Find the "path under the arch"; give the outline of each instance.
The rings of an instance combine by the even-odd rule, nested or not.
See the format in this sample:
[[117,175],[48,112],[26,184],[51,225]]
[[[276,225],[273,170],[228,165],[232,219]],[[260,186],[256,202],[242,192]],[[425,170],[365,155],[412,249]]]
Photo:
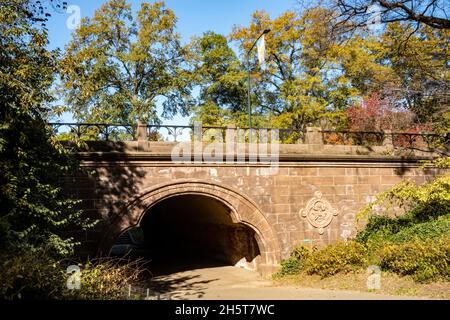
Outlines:
[[372,293],[353,291],[331,290],[285,286],[277,286],[270,280],[264,279],[256,272],[230,266],[221,266],[219,267],[209,267],[189,270],[156,277],[153,279],[152,292],[160,292],[160,299],[185,300],[388,300],[421,299],[417,298],[398,296],[392,296]]

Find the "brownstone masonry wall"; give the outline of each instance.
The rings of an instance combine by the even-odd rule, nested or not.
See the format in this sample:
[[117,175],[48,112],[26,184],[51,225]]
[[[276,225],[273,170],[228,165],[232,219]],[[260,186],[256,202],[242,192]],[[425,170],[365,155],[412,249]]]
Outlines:
[[67,192],[82,200],[82,209],[102,221],[93,232],[81,235],[85,250],[91,254],[107,253],[113,243],[122,232],[139,224],[146,211],[160,201],[179,195],[194,194],[217,199],[229,208],[232,221],[247,226],[255,232],[260,255],[256,261],[260,270],[273,271],[282,259],[288,257],[293,247],[299,244],[324,245],[349,238],[355,234],[355,218],[360,209],[373,200],[374,195],[393,186],[407,177],[421,183],[434,174],[434,170],[423,172],[419,167],[418,161],[424,157],[415,156],[401,157],[358,147],[303,145],[281,145],[278,171],[274,176],[264,170],[267,166],[260,163],[221,164],[203,163],[182,164],[172,162],[170,155],[174,143],[133,142],[112,144],[104,142],[90,145],[91,149],[79,154],[82,166],[92,174],[66,178],[65,188]]

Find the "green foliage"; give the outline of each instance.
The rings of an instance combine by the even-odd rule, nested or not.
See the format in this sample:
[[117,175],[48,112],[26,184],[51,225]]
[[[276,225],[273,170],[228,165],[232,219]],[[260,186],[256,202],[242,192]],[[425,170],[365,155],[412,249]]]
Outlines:
[[322,277],[330,276],[340,272],[351,272],[366,266],[367,262],[367,251],[364,245],[353,241],[348,242],[342,242],[320,249],[314,248],[311,250],[301,246],[295,248],[289,259],[285,260],[281,263],[281,268],[277,275],[282,276],[296,274],[300,272],[304,272],[310,275],[318,275]]
[[348,242],[340,242],[336,244],[328,246],[311,254],[309,258],[305,261],[304,270],[307,274],[313,275],[315,274],[324,277],[330,276],[343,271],[344,273],[354,271],[367,265],[367,254],[365,246],[359,243],[352,241]]
[[389,25],[379,41],[383,44],[384,55],[389,61],[390,68],[394,71],[398,78],[399,87],[404,88],[399,98],[405,100],[404,106],[415,113],[420,123],[433,122],[436,129],[442,132],[448,132],[449,127],[448,116],[449,112],[448,87],[450,79],[450,72],[448,68],[448,62],[450,58],[450,52],[447,39],[450,35],[450,30],[441,30],[422,25],[415,25],[408,23],[393,23]]
[[412,241],[416,239],[424,240],[433,238],[437,238],[445,235],[450,236],[450,214],[448,214],[426,222],[415,222],[408,216],[404,216],[394,219],[383,216],[371,216],[366,227],[359,232],[356,239],[361,243],[382,244],[385,242],[402,243]]
[[[368,216],[368,222],[364,229],[357,234],[356,240],[367,245],[373,262],[379,264],[383,269],[403,275],[410,275],[417,281],[429,281],[449,277],[450,219],[450,176],[446,170],[449,165],[449,158],[440,158],[424,165],[424,169],[428,170],[432,165],[436,168],[445,169],[443,173],[431,181],[419,186],[411,181],[405,181],[395,186],[391,189],[377,196],[376,201],[365,208],[360,217]],[[388,213],[396,206],[402,208],[406,213],[397,217],[386,215],[376,215],[373,211],[375,205]]]
[[[1,142],[0,149],[1,158],[0,165],[1,174],[0,183],[2,187],[0,193],[1,210],[0,217],[0,230],[1,248],[26,248],[32,250],[41,246],[45,246],[56,255],[66,256],[71,254],[75,243],[73,239],[63,236],[65,230],[76,228],[84,229],[92,226],[92,222],[84,217],[81,211],[76,208],[77,202],[63,194],[60,183],[63,176],[76,173],[76,163],[63,147],[53,142],[50,130],[45,125],[42,120],[36,120],[24,115],[20,115],[3,127],[0,131]],[[15,136],[22,137],[17,140]]]
[[189,46],[189,62],[192,67],[193,80],[199,86],[200,90],[199,96],[197,100],[194,121],[202,121],[204,125],[224,125],[232,120],[236,120],[234,116],[242,112],[246,112],[247,82],[246,73],[237,56],[231,48],[226,37],[222,35],[210,31],[205,33],[200,37],[194,38]]
[[286,259],[281,262],[281,269],[277,272],[276,276],[283,276],[296,274],[301,271],[303,267],[305,262],[311,254],[310,250],[302,246],[297,246],[293,251],[290,258]]
[[431,161],[423,161],[422,164],[422,169],[426,170],[428,166],[429,167],[433,168],[434,167],[440,169],[450,169],[450,157],[440,157]]
[[[389,24],[381,34],[371,35],[361,30],[354,30],[353,26],[342,21],[336,26],[339,13],[329,7],[318,5],[304,10],[301,14],[291,11],[284,12],[273,19],[264,11],[254,11],[250,24],[242,27],[236,26],[229,38],[238,43],[241,55],[237,58],[224,36],[209,32],[194,40],[190,47],[195,82],[202,86],[200,97],[194,112],[198,120],[206,116],[207,123],[222,122],[234,122],[239,126],[246,113],[246,73],[250,69],[252,111],[259,125],[295,129],[302,132],[309,123],[323,124],[325,120],[337,129],[355,129],[355,125],[346,126],[348,120],[344,111],[354,105],[353,116],[358,115],[365,126],[358,125],[359,130],[369,127],[390,127],[397,130],[411,129],[413,123],[415,127],[431,126],[437,133],[448,133],[450,115],[446,91],[449,85],[450,75],[447,65],[450,53],[448,46],[449,31],[436,29],[423,25],[414,26],[407,22]],[[247,55],[248,50],[265,29],[272,29],[265,35],[267,56],[265,66],[258,65],[255,51]],[[361,113],[367,99],[379,95],[384,111],[375,118]]]
[[38,300],[62,298],[65,284],[65,275],[61,263],[55,260],[48,252],[41,250],[32,251],[26,250],[18,250],[14,252],[6,252],[2,251],[0,257],[0,280],[2,284],[0,288],[0,299],[4,300],[21,299],[40,299]]
[[[370,242],[363,244],[356,241],[342,242],[319,249],[309,250],[303,247],[296,248],[291,257],[283,262],[280,270],[275,276],[295,275],[301,273],[326,277],[339,273],[346,273],[364,269],[370,264],[378,264],[382,270],[405,276],[411,276],[415,281],[424,282],[450,279],[450,239],[448,235],[448,225],[438,227],[442,230],[447,227],[446,235],[435,236],[435,234],[426,238],[415,237],[410,234],[402,237],[397,234],[398,239],[393,238],[398,242],[389,242],[384,237],[380,243]],[[408,233],[423,227],[416,225]],[[302,253],[298,254],[299,249]]]
[[276,274],[276,276],[282,276],[298,274],[301,270],[301,261],[298,259],[293,257],[289,257],[291,258],[286,259],[281,262],[281,268]]
[[[406,180],[390,189],[378,195],[375,201],[363,209],[359,217],[360,219],[373,213],[374,206],[380,206],[390,210],[394,204],[410,212],[410,218],[417,221],[423,221],[435,217],[450,213],[450,193],[447,191],[450,190],[450,174],[446,170],[431,181],[419,186],[414,182],[410,180]],[[434,161],[437,168],[445,169],[449,162],[448,158],[440,158]]]
[[55,259],[46,250],[32,251],[23,250],[12,252],[1,252],[0,279],[2,284],[0,291],[0,299],[6,300],[31,299],[44,300],[48,299],[69,300],[120,300],[127,299],[127,292],[130,285],[139,286],[150,275],[143,265],[141,261],[130,261],[118,259],[102,259],[89,261],[84,264],[78,264],[81,271],[80,277],[81,285],[79,290],[68,290],[67,283],[69,275],[66,271],[66,267],[72,263],[68,261]]
[[339,72],[333,72],[336,68],[336,48],[338,40],[332,30],[331,18],[334,14],[331,10],[319,7],[307,11],[301,16],[292,11],[286,11],[273,20],[265,11],[257,11],[253,14],[251,24],[247,27],[236,27],[231,34],[231,39],[239,42],[243,58],[246,58],[246,53],[263,30],[271,29],[270,33],[265,35],[267,54],[267,61],[265,66],[259,67],[254,52],[250,56],[250,65],[253,93],[252,97],[254,113],[264,115],[275,127],[296,129],[302,132],[308,123],[314,122],[329,115],[342,115],[339,111],[358,93],[350,85],[348,79]]
[[[35,116],[45,112],[44,104],[52,100],[48,90],[53,81],[53,77],[56,70],[57,51],[46,51],[47,39],[47,34],[45,30],[39,29],[34,26],[35,20],[29,14],[27,7],[29,0],[10,0],[2,3],[0,7],[0,87],[1,98],[0,117],[2,128],[6,128],[9,122],[14,120],[17,115],[31,114]],[[19,139],[20,135],[14,138]]]
[[47,35],[45,31],[35,27],[33,18],[26,9],[28,1],[13,0],[0,7],[0,90],[1,97],[0,105],[0,250],[25,248],[29,250],[36,250],[40,247],[46,247],[49,253],[55,255],[67,255],[71,253],[74,245],[73,239],[64,237],[62,232],[68,228],[78,227],[82,229],[90,226],[89,220],[85,220],[75,206],[76,202],[65,196],[60,187],[61,178],[65,175],[75,173],[76,163],[66,150],[53,138],[51,129],[46,125],[48,110],[44,105],[52,101],[49,91],[56,69],[57,52],[51,52],[46,49]]
[[159,122],[156,106],[157,99],[163,103],[163,117],[169,118],[179,112],[186,116],[190,106],[189,75],[185,67],[185,50],[181,47],[176,28],[177,19],[173,11],[165,7],[164,2],[142,3],[137,13],[133,15],[131,5],[124,0],[111,0],[104,3],[92,18],[85,18],[78,29],[74,33],[61,62],[62,91],[76,119],[90,122],[134,123],[138,120],[145,122]]
[[417,240],[400,244],[392,244],[384,246],[380,253],[381,261],[380,265],[383,270],[388,270],[403,275],[411,275],[416,281],[423,282],[439,279],[450,279],[450,238],[446,237],[442,237],[437,239],[429,239],[425,241]]
[[[448,166],[449,161],[448,158],[440,158],[433,161],[437,168],[444,169],[444,172],[432,180],[418,186],[416,183],[410,180],[406,180],[386,191],[377,195],[376,200],[364,208],[358,216],[360,219],[368,216],[368,222],[364,229],[359,232],[357,236],[358,241],[365,243],[370,242],[374,243],[384,241],[392,241],[397,242],[408,241],[415,237],[422,239],[430,238],[448,234],[448,229],[450,213],[450,174],[445,170]],[[389,214],[395,206],[401,208],[405,213],[398,217],[391,217],[388,215],[381,215],[374,213],[374,207]],[[426,164],[425,170],[429,169]]]
[[396,243],[409,242],[416,238],[421,240],[425,240],[445,236],[450,236],[450,214],[445,216],[439,217],[437,219],[421,223],[412,224],[409,228],[403,228],[398,232],[391,237],[392,241]]
[[136,286],[147,279],[152,275],[143,266],[143,262],[139,260],[130,261],[118,259],[113,259],[108,258],[86,262],[85,266],[81,266],[81,289],[72,291],[68,294],[70,299],[85,300],[118,300],[127,299],[127,293],[129,286]]

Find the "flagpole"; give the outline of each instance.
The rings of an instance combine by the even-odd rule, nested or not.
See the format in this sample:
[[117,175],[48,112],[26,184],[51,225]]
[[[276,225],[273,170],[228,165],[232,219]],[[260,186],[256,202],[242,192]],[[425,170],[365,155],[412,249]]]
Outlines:
[[256,40],[251,47],[247,52],[247,59],[248,79],[248,94],[247,98],[248,108],[248,114],[249,134],[249,141],[251,144],[252,136],[252,123],[251,116],[252,118],[251,101],[251,79],[250,56],[251,52],[255,46],[262,36],[269,33],[272,30],[268,29],[265,29]]

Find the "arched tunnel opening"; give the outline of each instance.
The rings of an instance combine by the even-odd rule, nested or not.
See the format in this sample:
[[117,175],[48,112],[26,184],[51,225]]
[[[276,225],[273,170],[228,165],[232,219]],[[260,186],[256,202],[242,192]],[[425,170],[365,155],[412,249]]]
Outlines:
[[[255,231],[246,225],[232,222],[230,208],[220,201],[210,197],[199,195],[180,195],[163,200],[148,209],[141,220],[140,227],[128,231],[121,236],[111,252],[114,255],[128,254],[130,256],[143,258],[148,261],[148,266],[155,275],[168,274],[187,270],[219,266],[236,266],[252,270],[256,270],[256,259],[260,254]],[[128,248],[126,253],[122,248]]]

